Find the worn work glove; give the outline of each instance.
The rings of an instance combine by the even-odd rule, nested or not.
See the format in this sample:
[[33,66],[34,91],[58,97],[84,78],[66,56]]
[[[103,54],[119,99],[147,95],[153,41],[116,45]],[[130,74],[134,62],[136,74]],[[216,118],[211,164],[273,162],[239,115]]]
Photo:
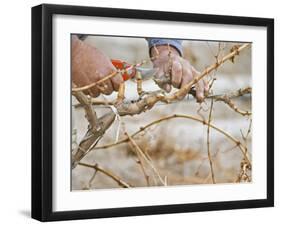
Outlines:
[[[170,79],[164,79],[168,82],[157,84],[163,89],[169,93],[171,90],[171,85],[176,88],[180,88],[187,84],[197,76],[200,74],[189,62],[189,61],[181,57],[178,51],[174,47],[165,45],[159,45],[151,49],[151,56],[156,59],[152,60],[154,68],[158,69],[155,76],[156,80],[166,77]],[[196,98],[200,103],[204,98],[204,94],[208,89],[208,85],[202,78],[196,85]],[[169,48],[170,50],[170,58],[169,55]]]
[[[108,75],[117,70],[112,64],[109,58],[96,48],[79,40],[77,36],[73,35],[72,38],[72,50],[71,61],[72,69],[72,81],[79,87],[91,84],[98,81]],[[120,85],[123,81],[121,75],[117,74],[112,78],[107,80],[103,83],[99,85],[84,91],[86,94],[96,97],[103,93],[107,95],[112,94],[113,90],[118,91]]]

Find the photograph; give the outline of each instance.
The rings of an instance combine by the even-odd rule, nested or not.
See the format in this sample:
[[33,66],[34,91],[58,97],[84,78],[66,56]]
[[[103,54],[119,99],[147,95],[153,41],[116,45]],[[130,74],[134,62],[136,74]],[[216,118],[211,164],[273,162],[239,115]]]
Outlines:
[[71,191],[92,191],[102,189],[116,189],[146,187],[182,186],[222,184],[252,183],[252,103],[252,43],[239,41],[182,39],[162,37],[137,37],[72,33],[70,37],[71,67],[71,102],[69,107],[71,111],[71,162],[69,166],[71,170]]
[[166,214],[268,207],[274,206],[274,19],[268,18],[180,12],[82,6],[42,4],[32,8],[32,186],[31,212],[32,218],[42,221],[51,221]]

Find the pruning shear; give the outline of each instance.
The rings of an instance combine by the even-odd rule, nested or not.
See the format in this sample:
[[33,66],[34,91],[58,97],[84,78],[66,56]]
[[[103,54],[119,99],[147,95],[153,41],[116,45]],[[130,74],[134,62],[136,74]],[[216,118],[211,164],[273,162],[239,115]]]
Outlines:
[[112,59],[111,61],[113,65],[114,65],[116,69],[123,70],[122,75],[123,80],[126,81],[130,79],[132,79],[136,76],[137,72],[139,72],[143,80],[147,80],[148,79],[153,78],[157,70],[158,69],[151,68],[147,68],[138,66],[132,67],[133,65],[121,60],[117,59]]

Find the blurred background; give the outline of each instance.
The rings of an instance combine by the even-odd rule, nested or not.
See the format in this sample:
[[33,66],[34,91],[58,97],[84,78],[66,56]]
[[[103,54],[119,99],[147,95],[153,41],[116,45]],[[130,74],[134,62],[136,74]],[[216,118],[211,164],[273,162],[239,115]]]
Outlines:
[[[167,180],[168,185],[212,184],[210,172],[210,166],[207,153],[207,127],[199,123],[186,119],[171,119],[148,129],[134,139],[144,152],[148,153],[161,176]],[[113,172],[125,181],[137,187],[147,186],[146,180],[129,143],[124,143],[110,148],[93,150],[81,161],[93,164],[97,163],[103,168]],[[192,115],[196,117],[208,119],[210,104],[209,99],[200,105],[193,97],[189,96],[182,101],[168,105],[159,103],[150,110],[139,115],[122,117],[119,140],[124,138],[124,130],[131,134],[141,127],[157,119],[174,114],[183,114]],[[241,170],[241,162],[243,157],[239,149],[222,135],[214,130],[211,130],[210,135],[211,144],[210,149],[213,161],[214,173],[216,183],[235,183]],[[147,58],[148,62],[144,67],[152,67],[149,57],[148,44],[144,38],[111,37],[97,36],[88,36],[85,42],[95,46],[112,59],[120,59],[134,64]],[[251,48],[247,48],[234,59],[234,63],[228,61],[206,79],[216,78],[212,88],[213,94],[225,94],[251,85]],[[185,40],[183,44],[184,48],[184,58],[188,59],[197,70],[202,71],[208,66],[216,62],[216,55],[223,56],[227,54],[233,46],[240,43]],[[212,123],[229,133],[237,139],[243,141],[241,133],[246,134],[250,123],[250,118],[241,116],[224,103],[220,102],[214,102]],[[115,188],[119,187],[116,182],[100,173],[96,175],[94,180],[89,186],[89,182],[95,170],[78,165],[72,172],[72,190],[107,188]],[[73,138],[78,144],[86,133],[88,124],[85,118],[83,109],[78,107],[73,110],[72,115],[76,134]],[[116,137],[119,122],[116,120],[96,146],[114,142]],[[249,95],[234,99],[235,104],[241,109],[251,111],[251,97]],[[125,96],[128,100],[137,99],[136,83],[127,80]],[[152,80],[142,82],[144,91],[160,90]],[[94,106],[99,117],[112,110],[105,106]],[[151,182],[150,186],[161,185],[153,181],[153,172],[147,167]],[[96,99],[116,99],[116,93],[109,96],[101,96]],[[249,134],[247,141],[248,150],[251,156],[251,134]],[[73,96],[73,103],[77,103]]]

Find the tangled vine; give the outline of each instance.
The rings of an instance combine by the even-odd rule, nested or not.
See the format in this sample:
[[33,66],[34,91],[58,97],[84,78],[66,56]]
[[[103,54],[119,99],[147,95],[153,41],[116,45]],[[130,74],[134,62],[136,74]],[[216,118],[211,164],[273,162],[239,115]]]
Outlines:
[[[118,70],[106,76],[102,79],[96,82],[83,87],[77,87],[73,82],[72,87],[72,95],[77,99],[78,103],[75,107],[82,107],[85,113],[85,117],[88,122],[88,129],[85,135],[76,148],[72,152],[72,169],[74,170],[77,166],[86,167],[95,170],[87,185],[90,189],[97,173],[101,173],[116,182],[118,186],[125,188],[130,188],[134,186],[111,171],[102,167],[97,163],[88,163],[82,160],[91,152],[110,148],[125,143],[131,144],[132,151],[136,157],[147,186],[151,185],[151,178],[154,178],[154,185],[158,185],[165,186],[169,185],[167,176],[163,175],[154,164],[153,160],[146,151],[142,150],[135,140],[139,135],[151,127],[158,125],[164,122],[178,118],[186,120],[191,120],[200,123],[206,127],[207,137],[206,136],[207,156],[205,160],[209,161],[211,182],[216,184],[216,176],[213,168],[215,155],[211,155],[210,138],[211,130],[215,130],[225,137],[229,142],[233,144],[233,149],[236,148],[242,153],[241,168],[239,173],[235,182],[244,182],[251,181],[250,172],[252,167],[251,158],[248,151],[247,142],[248,137],[251,131],[251,123],[245,136],[242,132],[242,139],[237,139],[228,132],[215,125],[212,121],[212,115],[213,107],[217,102],[221,102],[225,104],[232,110],[243,117],[251,117],[252,113],[248,110],[241,109],[235,104],[234,99],[247,95],[251,95],[252,90],[251,87],[247,87],[227,93],[216,95],[209,92],[205,94],[205,100],[210,99],[210,103],[208,119],[192,115],[180,114],[174,114],[162,117],[143,126],[138,130],[131,134],[125,131],[125,137],[114,142],[98,146],[99,141],[111,126],[117,117],[140,114],[153,109],[156,104],[160,102],[166,104],[177,102],[187,95],[191,95],[195,97],[194,85],[199,81],[228,61],[234,62],[234,58],[238,56],[242,51],[251,45],[247,43],[240,45],[236,45],[232,47],[230,52],[221,58],[220,53],[215,56],[216,62],[208,67],[200,74],[187,84],[171,94],[167,94],[162,90],[152,91],[143,91],[142,86],[142,80],[139,75],[136,80],[137,84],[137,92],[140,97],[136,100],[127,100],[124,95],[125,91],[125,83],[121,83],[116,100],[112,101],[102,100],[98,100],[85,95],[83,91],[99,85],[120,73],[146,63],[146,60],[133,65],[129,68],[122,70]],[[107,106],[113,110],[100,117],[96,116],[95,107],[98,105],[102,105]],[[159,79],[155,80],[156,84],[160,84],[167,81]],[[215,79],[210,81],[209,85],[211,88]]]

